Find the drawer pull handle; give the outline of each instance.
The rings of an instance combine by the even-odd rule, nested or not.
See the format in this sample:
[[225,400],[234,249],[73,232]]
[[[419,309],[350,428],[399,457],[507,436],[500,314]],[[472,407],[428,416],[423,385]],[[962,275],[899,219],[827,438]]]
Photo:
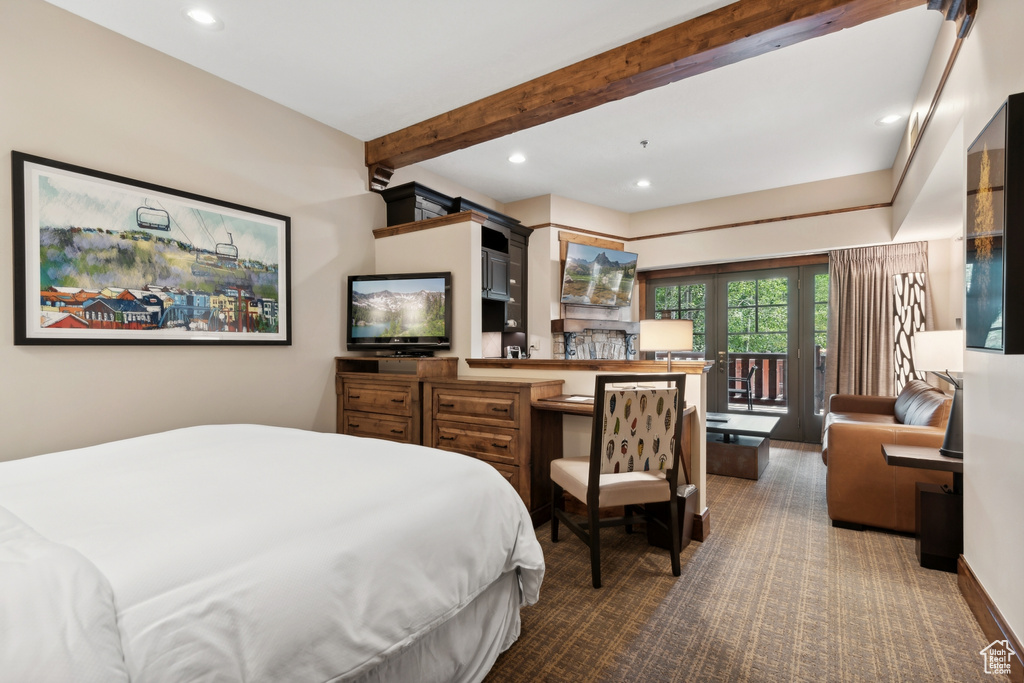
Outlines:
[[438,438],[443,441],[452,441],[456,440],[456,437],[452,437],[441,435]]
[[509,446],[508,444],[501,444],[491,442],[491,447],[504,449],[508,450]]
[[390,402],[400,403],[404,403],[405,399],[399,398],[394,398],[390,400],[392,401]]
[[351,394],[349,394],[349,398],[352,399],[360,399],[361,397],[361,395]]
[[349,428],[353,429],[357,429],[361,426],[359,424],[350,422],[349,424]]
[[398,429],[390,429],[391,433],[396,434],[404,434],[404,430]]
[[505,407],[492,407],[491,410],[495,412],[502,412],[507,413],[509,412],[509,408]]
[[454,408],[456,404],[452,403],[438,403],[439,407],[444,408]]

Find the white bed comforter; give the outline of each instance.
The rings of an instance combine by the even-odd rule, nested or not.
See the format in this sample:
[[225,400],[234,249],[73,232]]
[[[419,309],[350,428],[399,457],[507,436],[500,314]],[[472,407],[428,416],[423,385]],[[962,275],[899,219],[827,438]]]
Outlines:
[[[15,606],[20,602],[31,612],[33,586],[14,586],[6,580],[35,573],[14,570],[27,542],[72,548],[69,571],[86,579],[49,581],[41,591],[66,590],[72,603],[85,584],[93,599],[86,617],[103,622],[111,598],[127,673],[135,683],[170,681],[321,681],[354,679],[398,653],[453,615],[506,573],[520,571],[524,605],[536,602],[545,565],[528,513],[516,493],[493,468],[472,458],[426,448],[367,439],[251,425],[228,425],[191,428],[0,464],[0,506],[10,511],[0,516],[0,604],[0,644],[0,671],[39,643],[31,623],[8,623],[26,616]],[[68,632],[85,617],[70,614]]]

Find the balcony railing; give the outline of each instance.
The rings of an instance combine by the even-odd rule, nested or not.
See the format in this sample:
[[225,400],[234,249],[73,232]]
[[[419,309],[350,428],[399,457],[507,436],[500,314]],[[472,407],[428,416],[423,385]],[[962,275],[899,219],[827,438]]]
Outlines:
[[[746,378],[751,366],[756,365],[757,369],[751,379],[752,403],[756,409],[786,411],[788,407],[787,366],[788,362],[787,354],[769,353],[729,353],[727,370],[730,378]],[[745,410],[747,406],[746,398],[732,394],[729,398],[729,410]],[[742,387],[738,382],[732,381],[728,387],[734,389]]]
[[[788,364],[788,354],[776,353],[729,353],[727,371],[730,378],[745,378],[751,366],[755,364],[758,368],[751,379],[752,403],[755,410],[785,412],[789,409]],[[821,413],[824,407],[824,371],[826,350],[815,346],[814,365],[814,412]],[[729,410],[747,410],[746,397],[731,394],[728,405]],[[673,358],[697,358],[699,354],[682,354],[673,354]],[[729,382],[729,389],[743,388],[739,382]]]

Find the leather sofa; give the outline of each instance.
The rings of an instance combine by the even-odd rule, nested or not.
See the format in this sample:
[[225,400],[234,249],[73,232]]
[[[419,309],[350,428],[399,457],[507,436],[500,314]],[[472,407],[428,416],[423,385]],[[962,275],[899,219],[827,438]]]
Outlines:
[[859,529],[868,526],[907,532],[915,531],[915,482],[925,482],[952,485],[952,473],[887,465],[880,448],[883,443],[937,447],[941,447],[951,406],[951,397],[923,381],[911,380],[897,397],[866,396],[837,394],[830,397],[829,410],[824,422],[822,457],[827,466],[826,487],[828,514],[834,526]]

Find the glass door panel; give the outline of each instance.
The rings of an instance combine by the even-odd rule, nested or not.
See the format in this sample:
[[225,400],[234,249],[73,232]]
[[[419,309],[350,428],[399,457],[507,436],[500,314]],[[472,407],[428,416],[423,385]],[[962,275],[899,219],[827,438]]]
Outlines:
[[[705,359],[717,361],[708,378],[707,407],[711,412],[747,412],[781,418],[773,437],[785,440],[819,442],[825,401],[823,384],[826,339],[828,287],[827,264],[777,269],[705,275],[651,281],[646,303],[646,318],[684,318],[694,320],[694,352],[673,354],[673,359]],[[663,361],[664,352],[655,355]]]
[[805,294],[801,303],[802,316],[801,349],[809,349],[808,353],[802,355],[800,367],[802,379],[801,392],[804,397],[801,422],[805,442],[820,442],[823,417],[827,408],[824,384],[825,378],[825,363],[827,355],[828,283],[828,271],[826,265],[815,266],[805,266],[801,268],[801,280],[804,284]]
[[[708,346],[706,320],[707,298],[709,283],[705,281],[682,281],[668,284],[654,286],[654,295],[653,308],[649,307],[647,318],[688,319],[694,321],[693,344],[693,352],[676,352],[672,354],[672,359],[705,359]],[[664,359],[664,353],[656,354],[657,359]]]
[[794,369],[790,359],[796,355],[797,285],[798,270],[793,268],[718,274],[719,345],[715,352],[717,371],[710,379],[710,383],[719,385],[714,409],[720,412],[746,412],[781,418],[773,434],[773,438],[798,440],[799,417],[791,402],[791,388]]

